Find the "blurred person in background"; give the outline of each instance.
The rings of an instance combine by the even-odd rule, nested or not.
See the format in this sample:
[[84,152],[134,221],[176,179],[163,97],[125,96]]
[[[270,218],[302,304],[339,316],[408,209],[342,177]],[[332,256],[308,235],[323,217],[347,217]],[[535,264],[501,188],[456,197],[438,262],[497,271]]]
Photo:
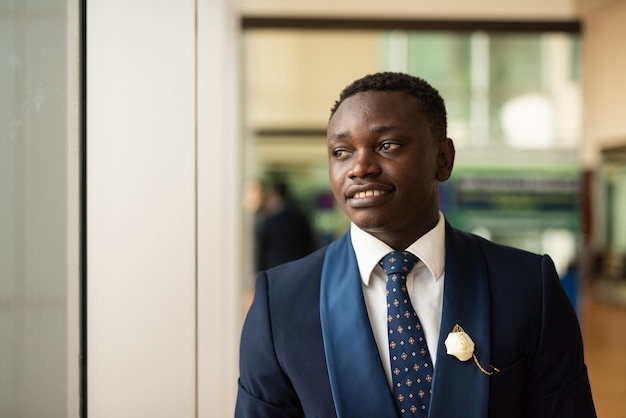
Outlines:
[[287,183],[280,179],[272,181],[267,191],[255,226],[256,242],[256,271],[262,271],[286,262],[298,259],[307,255],[316,249],[314,234],[308,218],[291,196]]

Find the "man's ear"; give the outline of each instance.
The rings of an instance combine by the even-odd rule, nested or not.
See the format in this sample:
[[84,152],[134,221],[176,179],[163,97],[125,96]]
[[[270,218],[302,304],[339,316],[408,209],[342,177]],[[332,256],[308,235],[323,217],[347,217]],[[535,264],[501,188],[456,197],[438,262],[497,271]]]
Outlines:
[[438,181],[443,182],[449,179],[451,175],[453,169],[455,156],[455,148],[452,139],[446,138],[445,140],[441,141],[437,144],[437,172],[436,177]]

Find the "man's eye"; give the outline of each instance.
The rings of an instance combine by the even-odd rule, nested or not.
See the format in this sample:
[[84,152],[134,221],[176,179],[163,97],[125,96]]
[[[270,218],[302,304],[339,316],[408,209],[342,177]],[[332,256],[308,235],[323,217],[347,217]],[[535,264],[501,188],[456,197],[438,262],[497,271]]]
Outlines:
[[333,156],[336,158],[342,158],[347,157],[349,153],[347,150],[341,149],[337,149],[333,151]]
[[379,148],[383,151],[389,151],[397,149],[399,146],[399,144],[397,144],[389,142],[384,142],[386,143],[381,144]]

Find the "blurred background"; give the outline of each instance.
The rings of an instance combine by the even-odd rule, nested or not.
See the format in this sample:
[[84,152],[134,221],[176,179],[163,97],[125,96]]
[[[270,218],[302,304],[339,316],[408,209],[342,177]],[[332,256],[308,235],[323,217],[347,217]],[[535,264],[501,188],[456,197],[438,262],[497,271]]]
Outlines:
[[552,255],[561,271],[578,258],[581,234],[581,183],[583,171],[579,159],[582,131],[582,102],[580,70],[580,33],[574,29],[569,33],[550,31],[547,24],[545,30],[528,32],[497,30],[490,32],[478,30],[307,30],[247,29],[243,34],[244,122],[247,178],[262,179],[280,176],[286,180],[310,217],[320,243],[326,243],[346,231],[347,221],[334,205],[327,178],[326,127],[330,108],[345,85],[363,75],[380,71],[402,71],[427,79],[444,96],[448,112],[449,136],[455,141],[458,155],[452,180],[441,185],[442,210],[453,224],[500,242]]
[[[498,242],[553,256],[564,287],[579,315],[598,417],[626,417],[626,237],[626,48],[626,0],[439,1],[428,4],[411,0],[378,1],[202,0],[0,0],[0,379],[0,417],[231,417],[236,393],[238,340],[257,270],[323,246],[345,232],[350,223],[336,206],[328,185],[325,131],[330,111],[342,88],[357,78],[377,71],[400,71],[423,77],[442,93],[448,110],[448,132],[458,148],[453,177],[440,187],[441,209],[453,225]],[[291,242],[276,224],[298,232]],[[271,245],[289,241],[286,252]]]

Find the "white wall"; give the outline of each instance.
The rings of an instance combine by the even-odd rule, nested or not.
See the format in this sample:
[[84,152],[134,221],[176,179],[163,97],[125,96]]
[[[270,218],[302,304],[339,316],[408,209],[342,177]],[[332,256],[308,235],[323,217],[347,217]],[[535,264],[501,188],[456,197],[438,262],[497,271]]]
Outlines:
[[87,6],[87,66],[88,296],[88,402],[90,418],[227,416],[232,415],[236,377],[237,340],[240,315],[238,292],[238,263],[231,250],[238,244],[238,166],[237,157],[235,77],[236,32],[229,1],[197,0],[90,0]]
[[602,148],[626,144],[626,119],[624,115],[626,91],[626,49],[623,44],[626,37],[626,1],[622,0],[581,0],[582,18],[584,23],[582,68],[584,95],[584,112],[585,118],[582,154],[583,163],[591,169],[598,164],[599,153]]

